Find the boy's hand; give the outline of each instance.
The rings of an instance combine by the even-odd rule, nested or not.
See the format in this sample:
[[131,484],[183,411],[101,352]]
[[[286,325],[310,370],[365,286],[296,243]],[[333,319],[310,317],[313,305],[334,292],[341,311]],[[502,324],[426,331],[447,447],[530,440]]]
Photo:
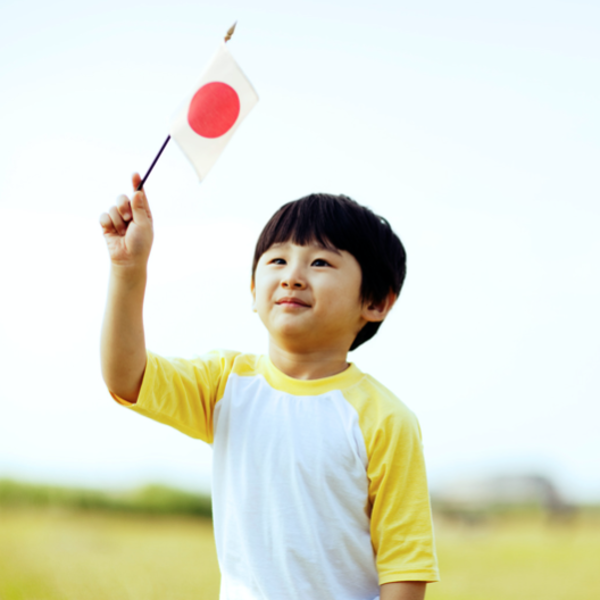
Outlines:
[[[107,245],[111,261],[116,266],[135,269],[140,268],[145,268],[148,260],[153,239],[153,223],[150,208],[144,191],[142,190],[133,194],[131,202],[127,196],[123,195],[118,198],[117,204],[109,209],[108,213],[103,213],[99,219]],[[139,174],[135,173],[132,177],[133,189],[135,190],[141,181]]]

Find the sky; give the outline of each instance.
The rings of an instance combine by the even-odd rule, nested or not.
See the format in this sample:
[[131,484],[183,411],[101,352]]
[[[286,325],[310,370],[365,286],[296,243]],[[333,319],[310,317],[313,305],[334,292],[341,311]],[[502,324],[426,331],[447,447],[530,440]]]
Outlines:
[[572,501],[600,501],[600,235],[600,197],[597,176],[600,153],[600,4],[590,1],[533,1],[315,2],[92,1],[21,2],[2,0],[0,18],[0,477],[98,487],[128,487],[151,481],[197,490],[209,489],[210,447],[117,406],[106,392],[99,369],[99,335],[110,267],[97,217],[130,189],[130,173],[145,171],[167,135],[169,118],[189,93],[230,25],[239,22],[229,48],[261,97],[203,183],[175,144],[170,143],[145,186],[156,224],[145,307],[147,348],[164,355],[193,357],[218,347],[262,354],[267,348],[267,335],[251,307],[249,280],[253,246],[264,223],[281,204],[315,191],[347,194],[388,219],[408,250],[408,276],[399,301],[377,336],[351,355],[351,360],[395,392],[420,417],[431,489],[441,489],[459,478],[532,473],[551,476]]

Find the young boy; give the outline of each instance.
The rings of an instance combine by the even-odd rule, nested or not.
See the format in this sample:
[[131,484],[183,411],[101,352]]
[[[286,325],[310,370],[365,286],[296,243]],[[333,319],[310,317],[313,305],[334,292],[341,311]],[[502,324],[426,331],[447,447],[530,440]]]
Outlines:
[[[419,426],[415,416],[391,392],[347,361],[347,353],[373,336],[397,299],[405,274],[404,248],[385,220],[346,197],[317,194],[284,205],[265,226],[256,246],[250,285],[255,308],[269,333],[269,356],[256,356],[221,350],[194,360],[166,359],[146,351],[142,315],[147,263],[153,238],[152,216],[143,190],[130,199],[121,195],[117,204],[100,217],[111,260],[110,286],[101,340],[102,374],[113,397],[122,405],[213,445],[213,508],[215,537],[222,578],[221,600],[422,600],[427,582],[438,580],[429,501]],[[134,190],[140,181],[138,174],[133,177]]]

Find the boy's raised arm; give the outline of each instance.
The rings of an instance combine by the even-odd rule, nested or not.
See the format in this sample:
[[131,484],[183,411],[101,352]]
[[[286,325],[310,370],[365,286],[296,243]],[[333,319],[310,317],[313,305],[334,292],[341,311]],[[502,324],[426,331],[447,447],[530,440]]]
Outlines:
[[[147,265],[153,238],[153,225],[151,212],[144,191],[134,193],[130,201],[126,196],[120,196],[114,206],[100,216],[100,222],[110,255],[111,267],[107,301],[101,335],[101,364],[103,377],[110,391],[122,398],[136,403],[145,369],[146,353],[143,320],[143,304],[147,275]],[[137,173],[132,178],[134,191],[141,180]]]
[[410,581],[398,582],[385,584],[381,586],[380,593],[380,600],[422,600],[425,598],[426,588],[426,582]]

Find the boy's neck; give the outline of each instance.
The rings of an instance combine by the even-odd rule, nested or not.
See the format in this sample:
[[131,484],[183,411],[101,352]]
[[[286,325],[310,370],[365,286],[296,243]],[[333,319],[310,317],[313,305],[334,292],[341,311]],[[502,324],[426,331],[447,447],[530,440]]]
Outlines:
[[347,352],[343,350],[335,351],[328,349],[305,352],[298,352],[280,347],[274,341],[270,339],[269,350],[269,357],[274,366],[286,375],[293,378],[303,380],[311,380],[324,378],[339,374],[348,368]]

